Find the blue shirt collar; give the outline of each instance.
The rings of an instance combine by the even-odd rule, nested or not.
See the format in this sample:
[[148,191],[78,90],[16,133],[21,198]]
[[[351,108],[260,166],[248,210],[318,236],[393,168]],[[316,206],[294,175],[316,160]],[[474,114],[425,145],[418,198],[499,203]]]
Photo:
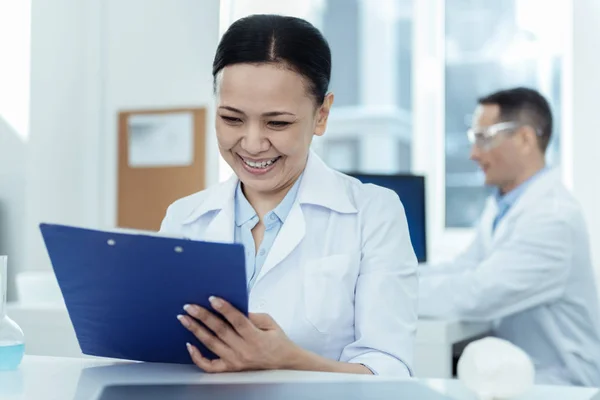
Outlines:
[[[242,191],[241,182],[238,182],[235,195],[235,222],[238,227],[243,225],[258,215],[247,199]],[[298,191],[302,175],[296,180],[293,186],[288,192],[284,198],[272,212],[278,217],[281,223],[284,223],[291,210],[298,193]]]
[[501,194],[499,189],[497,189],[494,195],[497,205],[499,210],[507,209],[513,206],[531,184],[549,170],[549,168],[545,167],[539,171],[527,180],[506,194],[504,195]]
[[241,186],[241,182],[239,182],[236,189],[235,196],[235,222],[238,227],[243,225],[252,219],[257,215],[255,211],[243,193]]

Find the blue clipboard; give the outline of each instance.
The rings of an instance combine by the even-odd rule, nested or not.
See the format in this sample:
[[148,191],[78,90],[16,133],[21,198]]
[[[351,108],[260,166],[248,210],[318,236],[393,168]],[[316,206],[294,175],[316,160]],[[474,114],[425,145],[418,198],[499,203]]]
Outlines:
[[196,304],[211,309],[208,299],[211,294],[225,299],[246,315],[248,314],[248,297],[243,246],[238,244],[212,243],[140,234],[107,232],[60,225],[41,224],[40,229],[82,352],[88,355],[139,361],[186,364],[192,363],[185,342],[196,345],[205,357],[214,359],[215,355],[204,347],[175,317],[183,313],[184,304]]

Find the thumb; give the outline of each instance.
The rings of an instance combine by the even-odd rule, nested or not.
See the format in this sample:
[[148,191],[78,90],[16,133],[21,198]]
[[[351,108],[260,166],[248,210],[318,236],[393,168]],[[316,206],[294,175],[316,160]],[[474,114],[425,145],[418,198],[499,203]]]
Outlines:
[[270,315],[263,313],[249,313],[249,318],[252,323],[258,328],[262,330],[270,330],[275,329],[279,326],[277,324]]

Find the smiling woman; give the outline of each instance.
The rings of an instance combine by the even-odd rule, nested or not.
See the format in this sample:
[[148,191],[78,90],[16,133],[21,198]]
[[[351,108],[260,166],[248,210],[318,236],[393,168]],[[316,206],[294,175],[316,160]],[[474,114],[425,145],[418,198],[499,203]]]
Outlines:
[[[222,156],[244,183],[244,191],[247,197],[257,196],[258,192],[269,197],[273,207],[282,200],[286,191],[297,181],[305,166],[310,143],[313,135],[323,135],[333,95],[328,94],[323,102],[317,104],[317,100],[307,93],[305,79],[285,65],[268,63],[259,65],[249,64],[236,64],[225,67],[217,75],[217,134],[219,146]],[[265,99],[264,103],[256,99]]]
[[[221,155],[243,182],[245,195],[251,198],[257,192],[270,195],[272,206],[276,205],[302,173],[313,135],[323,135],[334,95],[327,93],[331,71],[331,53],[327,43],[319,31],[307,22],[300,19],[262,15],[243,19],[233,24],[223,37],[216,54],[213,69],[217,99],[217,135]],[[291,22],[296,25],[298,29],[285,29],[285,24]]]
[[255,15],[236,21],[224,35],[218,47],[213,66],[214,84],[217,103],[216,130],[220,153],[235,173],[230,180],[180,200],[170,206],[162,225],[163,232],[200,240],[242,243],[245,249],[250,314],[247,318],[224,299],[211,298],[211,311],[192,304],[185,307],[186,315],[177,316],[182,324],[220,358],[212,361],[204,358],[194,346],[188,345],[190,356],[201,369],[210,372],[237,371],[255,369],[290,369],[405,376],[411,375],[413,341],[416,328],[417,262],[410,240],[404,209],[396,194],[384,188],[363,184],[326,166],[310,149],[312,139],[325,133],[334,94],[328,92],[331,69],[331,54],[327,42],[315,27],[302,19],[272,15]]

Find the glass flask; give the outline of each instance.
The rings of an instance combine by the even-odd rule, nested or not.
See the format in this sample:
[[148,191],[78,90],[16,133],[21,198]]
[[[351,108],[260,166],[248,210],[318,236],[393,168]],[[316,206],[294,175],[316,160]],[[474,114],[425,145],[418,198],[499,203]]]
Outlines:
[[25,345],[23,332],[17,324],[7,316],[7,268],[8,256],[0,256],[0,371],[14,370],[18,368],[23,358]]

